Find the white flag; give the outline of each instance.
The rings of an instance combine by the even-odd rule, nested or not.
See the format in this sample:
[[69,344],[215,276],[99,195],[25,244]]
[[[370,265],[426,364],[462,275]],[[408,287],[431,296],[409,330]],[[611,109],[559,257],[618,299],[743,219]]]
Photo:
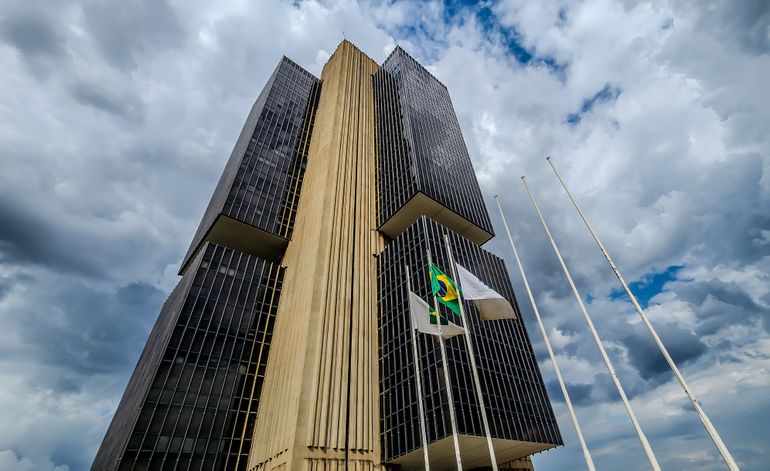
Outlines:
[[515,319],[516,315],[514,310],[510,303],[501,295],[482,282],[481,280],[468,270],[457,264],[457,267],[460,280],[463,300],[473,300],[479,312],[480,320]]
[[[409,295],[409,302],[412,327],[420,332],[431,335],[439,336],[439,325],[430,322],[432,316],[436,322],[435,312],[424,300],[410,290]],[[450,338],[464,333],[464,329],[448,321],[448,323],[441,326],[441,332],[444,338]]]

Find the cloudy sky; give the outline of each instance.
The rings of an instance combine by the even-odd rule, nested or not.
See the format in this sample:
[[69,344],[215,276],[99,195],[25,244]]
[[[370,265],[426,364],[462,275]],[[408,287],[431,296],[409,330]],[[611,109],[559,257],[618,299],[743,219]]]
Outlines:
[[[85,1],[38,2],[6,0],[0,6],[0,442],[0,470],[87,470],[163,300],[175,283],[177,268],[249,109],[278,60],[284,54],[316,74],[344,34],[379,63],[399,43],[449,87],[487,204],[499,193],[599,469],[648,470],[643,453],[518,178],[526,173],[645,429],[664,469],[725,469],[703,429],[543,158],[552,155],[611,253],[630,281],[713,422],[744,470],[765,470],[770,462],[770,198],[770,14],[767,1],[634,1],[490,2],[483,5],[331,2]],[[567,445],[534,458],[538,471],[583,469],[580,450],[506,242],[499,236],[486,247],[506,257]],[[496,213],[492,214],[498,233],[503,233]]]

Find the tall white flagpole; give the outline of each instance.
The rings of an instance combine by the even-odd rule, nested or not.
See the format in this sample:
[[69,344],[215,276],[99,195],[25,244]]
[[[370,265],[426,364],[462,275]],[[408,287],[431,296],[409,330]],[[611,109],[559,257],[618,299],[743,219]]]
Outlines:
[[709,435],[730,470],[739,471],[739,468],[713,425],[690,390],[683,376],[662,342],[637,299],[631,290],[603,244],[587,219],[581,208],[567,187],[550,156],[546,159],[598,246],[613,271],[625,290],[636,310],[649,332],[680,384],[692,406],[695,410]]
[[595,467],[591,456],[586,444],[567,389],[550,343],[535,300],[533,295],[521,261],[514,243],[497,195],[494,195],[495,199],[516,261],[538,324],[544,340],[549,356],[551,360],[564,397],[571,418],[577,434],[583,453],[586,464],[589,471],[595,471]]
[[[449,373],[449,366],[446,355],[445,342],[443,336],[443,331],[441,325],[441,316],[437,300],[434,294],[433,298],[434,308],[436,311],[436,320],[439,332],[439,340],[443,366],[445,383],[447,392],[453,441],[456,459],[456,463],[458,471],[462,471],[462,465],[456,418],[453,399],[451,384]],[[427,249],[427,257],[429,267],[432,262],[430,249]]]
[[[415,368],[416,382],[416,390],[418,398],[418,409],[420,417],[420,425],[423,448],[425,471],[430,471],[430,467],[424,410],[420,368],[419,357],[415,329],[415,327],[412,323],[412,314],[410,310],[410,328]],[[411,296],[411,290],[410,271],[408,265],[405,266],[406,280],[408,295]]]
[[[477,397],[482,419],[483,426],[485,431],[487,444],[493,471],[497,471],[498,469],[487,416],[477,369],[470,331],[470,323],[466,317],[463,305],[464,303],[460,294],[458,299],[464,330],[464,334],[468,351]],[[449,240],[448,235],[444,234],[444,238],[454,280],[461,287],[453,254]]]
[[617,389],[639,438],[641,444],[653,470],[660,471],[660,467],[648,441],[634,413],[630,403],[623,389],[613,366],[605,350],[601,340],[587,311],[578,291],[546,223],[538,206],[532,194],[524,176],[522,176],[522,181],[538,215],[571,288],[574,296],[578,303],[581,311],[584,316],[606,366]]

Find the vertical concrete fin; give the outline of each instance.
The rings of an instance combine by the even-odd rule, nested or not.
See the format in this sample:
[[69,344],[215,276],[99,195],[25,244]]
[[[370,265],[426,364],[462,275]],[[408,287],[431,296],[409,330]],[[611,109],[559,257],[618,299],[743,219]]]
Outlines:
[[375,121],[372,75],[378,70],[378,65],[349,42],[343,41],[324,67],[321,77],[323,82],[293,236],[283,260],[286,270],[283,302],[279,309],[248,469],[270,469],[283,464],[292,469],[311,469],[324,462],[335,462],[344,467],[346,460],[370,469],[379,463],[378,356],[375,254],[381,250],[384,243],[376,228],[374,125]]

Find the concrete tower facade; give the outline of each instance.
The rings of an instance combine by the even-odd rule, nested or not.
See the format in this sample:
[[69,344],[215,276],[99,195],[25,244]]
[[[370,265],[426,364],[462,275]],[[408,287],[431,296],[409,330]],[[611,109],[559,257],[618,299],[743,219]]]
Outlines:
[[379,66],[349,42],[343,42],[325,65],[321,75],[322,85],[305,178],[299,201],[296,229],[282,262],[291,273],[284,281],[285,294],[280,307],[262,397],[263,406],[258,414],[248,469],[271,469],[284,466],[315,469],[355,462],[357,466],[368,468],[379,464],[378,410],[376,256],[384,245],[383,237],[377,232],[376,201],[375,117],[372,78]]
[[[414,291],[428,299],[424,252],[430,247],[439,263],[448,263],[439,241],[448,233],[461,262],[517,306],[503,262],[478,246],[494,235],[446,87],[398,47],[381,67],[348,41],[342,41],[317,78],[284,57],[253,106],[180,269],[181,279],[161,312],[96,457],[92,469],[146,470],[150,469],[219,470],[420,468],[414,365],[407,354],[408,316],[403,265],[412,267]],[[484,393],[499,460],[513,460],[562,443],[525,328],[520,319],[480,323],[470,303],[468,321],[473,330]],[[436,361],[436,345],[431,338],[420,338],[420,351],[429,426],[431,460],[436,469],[451,469],[453,452],[448,444],[446,388],[436,380],[442,365]],[[480,430],[464,345],[452,339],[448,344],[463,450],[469,468],[489,466],[489,458],[478,452]]]

